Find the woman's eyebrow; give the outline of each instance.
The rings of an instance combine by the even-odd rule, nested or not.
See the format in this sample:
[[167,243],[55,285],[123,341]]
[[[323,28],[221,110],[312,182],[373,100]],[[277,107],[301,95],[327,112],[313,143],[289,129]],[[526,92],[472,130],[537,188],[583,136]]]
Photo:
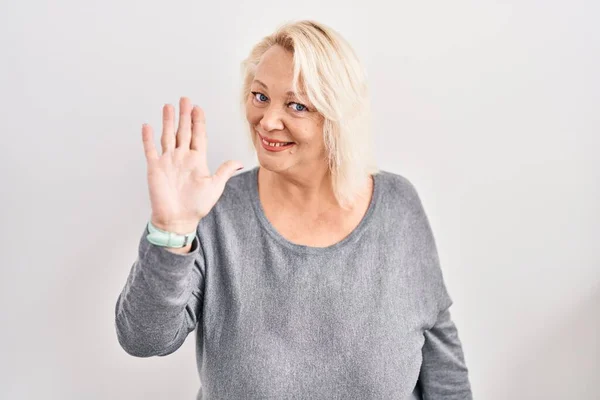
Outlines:
[[[301,92],[297,93],[290,90],[289,89],[286,93],[286,95],[290,96],[294,96],[300,99],[306,96],[306,94],[305,92]],[[263,82],[257,79],[255,79],[254,82],[262,86],[266,89],[268,90],[268,86]]]

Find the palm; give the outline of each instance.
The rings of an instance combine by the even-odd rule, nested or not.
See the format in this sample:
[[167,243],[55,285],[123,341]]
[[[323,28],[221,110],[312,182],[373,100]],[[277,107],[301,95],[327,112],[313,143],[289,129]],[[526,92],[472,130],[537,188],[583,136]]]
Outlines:
[[166,105],[163,110],[163,133],[161,139],[163,152],[159,157],[153,145],[152,129],[146,124],[142,130],[147,163],[149,193],[151,202],[153,223],[167,229],[191,232],[201,218],[208,214],[221,195],[226,182],[241,164],[230,160],[221,165],[214,176],[207,167],[205,122],[202,108],[192,107],[188,98],[181,98],[180,105],[179,127],[175,135],[173,113],[170,105]]

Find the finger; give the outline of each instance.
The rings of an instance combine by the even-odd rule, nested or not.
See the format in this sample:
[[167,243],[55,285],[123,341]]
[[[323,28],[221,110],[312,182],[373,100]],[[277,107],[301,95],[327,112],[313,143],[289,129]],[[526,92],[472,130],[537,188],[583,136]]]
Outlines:
[[243,165],[239,161],[229,160],[219,166],[213,178],[217,180],[223,188],[226,183],[233,175],[236,171],[243,168]]
[[206,135],[206,123],[204,111],[201,107],[195,105],[192,111],[192,133],[191,144],[190,148],[199,151],[203,156],[207,157],[207,148],[206,144],[207,140]]
[[192,107],[190,99],[186,97],[180,97],[180,106],[179,121],[177,133],[176,138],[176,147],[180,148],[190,149],[191,127],[191,115]]
[[170,104],[165,104],[163,108],[163,124],[161,140],[162,150],[163,154],[174,149],[175,145],[174,120],[174,107]]
[[153,136],[153,131],[151,126],[143,123],[142,128],[142,137],[145,156],[148,162],[154,161],[158,159],[157,151],[154,145]]

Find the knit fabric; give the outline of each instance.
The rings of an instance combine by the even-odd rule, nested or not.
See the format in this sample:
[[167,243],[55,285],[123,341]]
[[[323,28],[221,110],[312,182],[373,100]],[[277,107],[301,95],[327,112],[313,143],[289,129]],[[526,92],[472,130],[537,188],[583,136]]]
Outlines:
[[258,194],[258,166],[232,177],[215,206],[199,223],[190,254],[176,254],[148,242],[146,226],[139,241],[138,254],[116,303],[115,326],[119,343],[126,352],[137,357],[164,356],[178,350],[190,332],[196,331],[196,355],[200,384],[197,400],[249,399],[366,400],[420,399],[467,400],[473,398],[461,343],[449,311],[452,301],[445,285],[430,224],[414,186],[403,176],[385,170],[374,175],[373,196],[366,213],[356,228],[341,241],[328,247],[313,247],[296,244],[283,237],[266,218]]

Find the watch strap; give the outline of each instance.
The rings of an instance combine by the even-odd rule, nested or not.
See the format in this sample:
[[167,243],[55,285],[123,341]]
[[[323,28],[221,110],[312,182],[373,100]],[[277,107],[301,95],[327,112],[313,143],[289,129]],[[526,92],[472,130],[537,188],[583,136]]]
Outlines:
[[158,246],[176,248],[181,248],[186,246],[191,243],[196,235],[196,231],[183,235],[175,233],[162,230],[153,225],[149,220],[147,226],[149,232],[146,237],[148,241]]

